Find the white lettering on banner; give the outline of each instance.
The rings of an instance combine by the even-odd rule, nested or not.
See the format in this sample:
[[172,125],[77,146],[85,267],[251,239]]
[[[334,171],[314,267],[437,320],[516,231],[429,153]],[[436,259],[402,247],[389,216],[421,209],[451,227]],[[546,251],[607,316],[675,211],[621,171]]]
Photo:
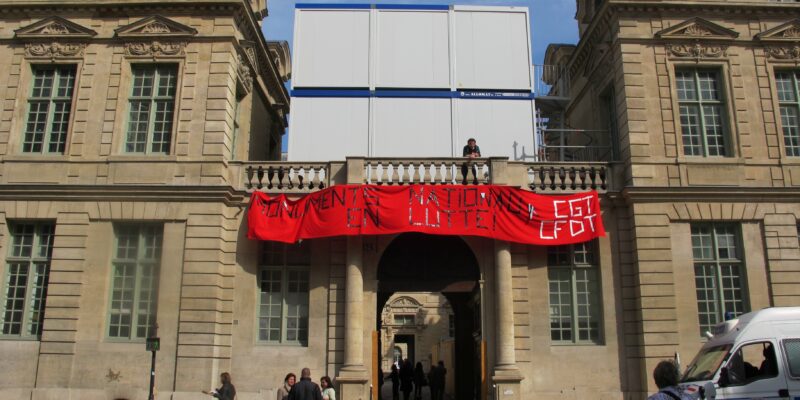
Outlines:
[[[540,227],[540,238],[548,240],[553,240],[558,239],[559,223],[564,224],[568,222],[570,234],[573,237],[583,234],[586,230],[586,224],[588,223],[591,232],[595,233],[594,219],[597,215],[592,208],[592,196],[586,196],[580,198],[568,200],[553,200],[554,214],[556,220],[552,222],[543,221]],[[546,236],[544,226],[549,223],[553,223],[553,236]],[[565,215],[560,213],[560,208],[564,208],[563,204],[568,204],[569,213]],[[567,220],[569,221],[561,221],[561,219]]]
[[[558,239],[558,233],[562,228],[558,224],[565,224],[568,222],[564,220],[557,220],[550,222],[546,221],[542,221],[540,225],[540,238],[547,240],[553,240]],[[553,236],[546,236],[544,232],[544,227],[548,224],[553,224]]]
[[555,218],[568,218],[571,216],[567,215],[560,215],[559,212],[559,204],[563,204],[568,202],[567,201],[561,200],[554,200],[553,202],[554,212]]

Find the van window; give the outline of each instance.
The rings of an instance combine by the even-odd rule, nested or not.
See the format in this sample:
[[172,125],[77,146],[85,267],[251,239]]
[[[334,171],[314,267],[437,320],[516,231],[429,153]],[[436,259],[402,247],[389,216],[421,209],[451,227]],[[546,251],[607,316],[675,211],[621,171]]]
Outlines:
[[783,341],[784,352],[785,351],[789,366],[790,375],[795,378],[800,377],[800,339],[787,339]]
[[683,382],[690,382],[706,380],[713,378],[718,368],[728,353],[731,347],[730,343],[708,348],[701,350],[690,364],[681,380]]
[[774,346],[769,342],[760,342],[747,344],[739,348],[736,352],[732,354],[729,361],[726,365],[731,385],[744,384],[758,380],[775,377],[778,375],[777,362]]

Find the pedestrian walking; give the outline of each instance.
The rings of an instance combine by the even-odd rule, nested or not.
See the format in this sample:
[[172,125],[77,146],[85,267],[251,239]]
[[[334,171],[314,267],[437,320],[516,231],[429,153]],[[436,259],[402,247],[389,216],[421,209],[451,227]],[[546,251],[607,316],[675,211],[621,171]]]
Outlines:
[[401,390],[403,393],[403,400],[410,400],[410,396],[413,389],[413,378],[414,376],[413,367],[410,360],[406,359],[401,366],[400,371]]
[[285,378],[283,386],[278,389],[277,400],[287,400],[290,391],[292,387],[296,381],[296,375],[293,373],[288,373]]
[[426,385],[426,381],[424,372],[423,367],[421,362],[417,362],[414,371],[413,382],[414,380],[414,388],[415,400],[422,400],[422,387]]
[[234,400],[236,395],[236,391],[234,386],[231,380],[231,375],[227,372],[225,372],[220,375],[221,387],[212,391],[202,391],[204,393],[221,400]]
[[648,400],[691,400],[694,398],[691,395],[683,393],[677,386],[679,379],[679,371],[674,361],[670,360],[665,360],[658,363],[653,372],[653,377],[659,390],[658,392],[648,397]]
[[299,382],[295,383],[290,392],[287,400],[322,400],[321,388],[311,380],[311,373],[309,368],[303,368],[301,372],[301,378]]
[[322,390],[322,400],[336,400],[336,394],[330,377],[326,376],[323,376],[320,381],[320,386]]
[[400,385],[399,372],[398,368],[396,364],[392,364],[391,368],[391,372],[389,376],[392,383],[392,400],[399,400],[399,393]]
[[444,363],[441,359],[438,363],[436,376],[437,382],[437,397],[431,400],[443,400],[445,390],[447,369],[445,367]]

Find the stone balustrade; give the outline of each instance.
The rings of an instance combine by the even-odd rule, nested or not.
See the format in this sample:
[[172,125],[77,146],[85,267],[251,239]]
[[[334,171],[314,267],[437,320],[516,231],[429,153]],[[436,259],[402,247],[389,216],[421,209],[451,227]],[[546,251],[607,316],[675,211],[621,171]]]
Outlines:
[[348,182],[381,185],[438,184],[474,185],[506,184],[545,194],[567,193],[594,190],[603,193],[612,189],[611,185],[613,165],[605,162],[581,162],[561,163],[509,161],[503,158],[479,159],[449,158],[359,158],[342,161],[318,162],[240,162],[231,164],[231,168],[239,168],[240,183],[238,188],[248,191],[258,190],[273,193],[308,193],[339,184],[347,184],[348,170],[355,173]]
[[364,183],[382,185],[437,184],[456,184],[477,185],[490,183],[490,164],[488,159],[439,158],[426,159],[422,158],[397,159],[380,158],[378,159],[365,159]]

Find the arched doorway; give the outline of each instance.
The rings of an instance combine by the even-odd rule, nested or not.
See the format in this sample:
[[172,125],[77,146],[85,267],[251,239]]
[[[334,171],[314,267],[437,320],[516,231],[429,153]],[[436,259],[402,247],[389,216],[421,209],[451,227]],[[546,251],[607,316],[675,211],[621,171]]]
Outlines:
[[[481,374],[481,344],[483,339],[481,309],[480,269],[476,258],[470,247],[460,237],[428,235],[419,233],[405,233],[395,238],[385,249],[378,263],[377,330],[382,333],[381,340],[390,340],[388,348],[393,349],[399,345],[405,349],[404,357],[411,360],[422,361],[427,370],[441,359],[447,359],[446,366],[450,380],[450,394],[457,399],[479,399],[484,378]],[[449,337],[433,345],[430,341],[420,340],[424,329],[431,323],[443,324]],[[442,313],[431,318],[420,308],[424,305],[412,299],[427,294],[428,303],[441,304]],[[379,351],[379,365],[387,355]]]

